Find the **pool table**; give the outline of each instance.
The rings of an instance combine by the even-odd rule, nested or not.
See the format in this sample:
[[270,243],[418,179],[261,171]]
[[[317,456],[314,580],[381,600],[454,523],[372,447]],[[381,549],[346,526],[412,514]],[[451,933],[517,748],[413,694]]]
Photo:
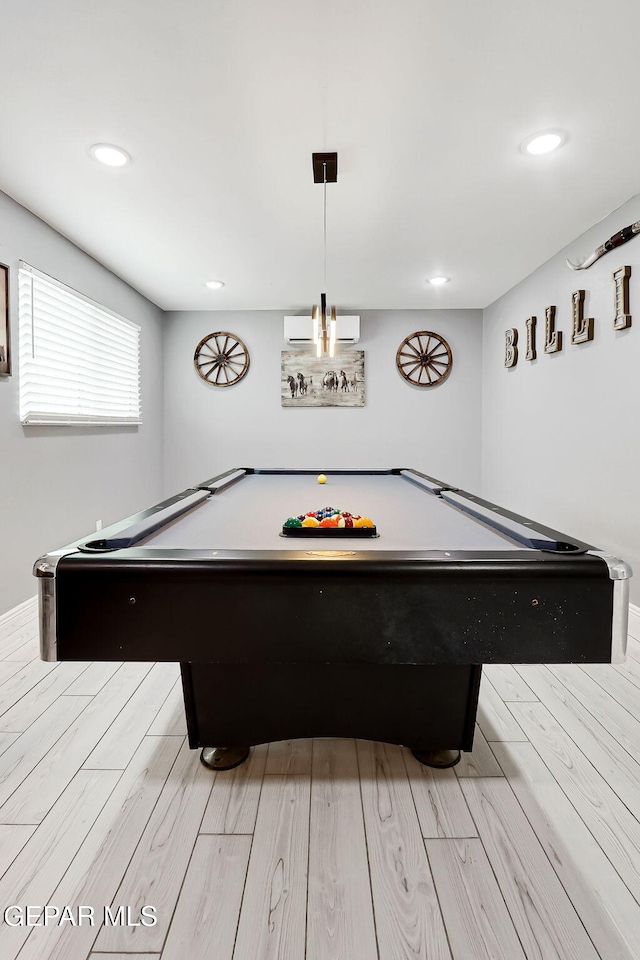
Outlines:
[[[325,470],[327,484],[317,484],[318,470],[239,468],[207,480],[89,537],[40,558],[33,569],[39,581],[41,656],[47,660],[180,661],[190,746],[202,748],[201,760],[214,769],[230,769],[245,759],[252,744],[301,737],[356,737],[405,744],[424,764],[450,766],[472,745],[482,663],[621,661],[625,653],[630,569],[625,562],[413,469]],[[311,529],[302,539],[283,536],[285,518],[329,506],[373,519],[378,536],[364,538],[347,529],[328,538]]]

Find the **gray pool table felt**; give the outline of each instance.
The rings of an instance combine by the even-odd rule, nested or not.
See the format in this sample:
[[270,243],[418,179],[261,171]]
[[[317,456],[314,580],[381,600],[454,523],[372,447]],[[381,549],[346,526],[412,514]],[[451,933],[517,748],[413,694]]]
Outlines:
[[[266,550],[348,549],[361,551],[378,550],[400,551],[517,550],[523,547],[398,475],[329,475],[326,485],[318,484],[316,475],[288,475],[250,474],[146,538],[139,546],[179,549]],[[286,518],[329,506],[371,518],[378,528],[379,538],[284,538],[279,534]]]

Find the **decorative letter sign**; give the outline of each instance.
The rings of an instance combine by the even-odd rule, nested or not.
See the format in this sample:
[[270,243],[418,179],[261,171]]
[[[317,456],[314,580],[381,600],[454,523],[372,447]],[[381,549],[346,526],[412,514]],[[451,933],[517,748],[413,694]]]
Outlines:
[[[629,282],[632,270],[629,265],[620,267],[612,273],[614,288],[614,309],[613,330],[623,330],[632,326],[629,301]],[[572,292],[571,315],[572,326],[571,335],[571,344],[581,344],[594,340],[594,319],[584,317],[585,289]],[[544,353],[549,355],[563,350],[563,332],[555,330],[556,316],[556,305],[551,305],[545,308],[545,330]],[[518,361],[518,329],[514,327],[505,330],[505,368],[514,368]],[[536,342],[536,332],[537,320],[536,316],[531,316],[525,321],[526,335],[526,350],[525,359],[531,361],[537,359]],[[602,252],[596,251],[595,260],[605,252],[604,247]],[[635,232],[640,234],[640,221],[632,226],[639,228]],[[573,269],[584,269],[579,264]]]
[[517,364],[518,356],[518,350],[517,346],[518,338],[518,332],[516,328],[510,328],[505,331],[505,367],[509,368],[513,367]]
[[535,335],[537,319],[534,315],[526,320],[525,324],[526,328],[526,343],[527,343],[525,359],[529,361],[536,359],[536,350]]
[[545,308],[545,343],[544,352],[547,354],[558,352],[562,350],[562,331],[555,331],[556,306],[552,305]]
[[593,318],[584,318],[584,306],[585,290],[577,290],[572,295],[572,331],[571,344],[578,344],[594,340],[594,322]]
[[613,324],[613,329],[618,330],[625,329],[631,326],[632,318],[629,312],[629,278],[631,274],[631,266],[622,266],[612,273],[612,278],[615,285],[614,302],[615,314]]

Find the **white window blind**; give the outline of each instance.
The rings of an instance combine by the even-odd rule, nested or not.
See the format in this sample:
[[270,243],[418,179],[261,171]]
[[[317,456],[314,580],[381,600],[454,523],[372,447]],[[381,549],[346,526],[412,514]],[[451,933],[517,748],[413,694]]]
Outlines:
[[20,419],[23,424],[97,424],[140,423],[140,327],[110,311],[50,277],[21,262],[19,266],[19,353]]

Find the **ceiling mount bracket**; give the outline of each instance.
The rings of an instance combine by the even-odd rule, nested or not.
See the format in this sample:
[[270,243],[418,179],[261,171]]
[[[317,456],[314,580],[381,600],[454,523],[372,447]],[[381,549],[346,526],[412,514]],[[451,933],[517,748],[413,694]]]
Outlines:
[[[314,183],[333,183],[337,182],[337,162],[338,156],[336,151],[332,153],[313,153],[312,158]],[[325,164],[326,166],[326,181],[325,178]]]

